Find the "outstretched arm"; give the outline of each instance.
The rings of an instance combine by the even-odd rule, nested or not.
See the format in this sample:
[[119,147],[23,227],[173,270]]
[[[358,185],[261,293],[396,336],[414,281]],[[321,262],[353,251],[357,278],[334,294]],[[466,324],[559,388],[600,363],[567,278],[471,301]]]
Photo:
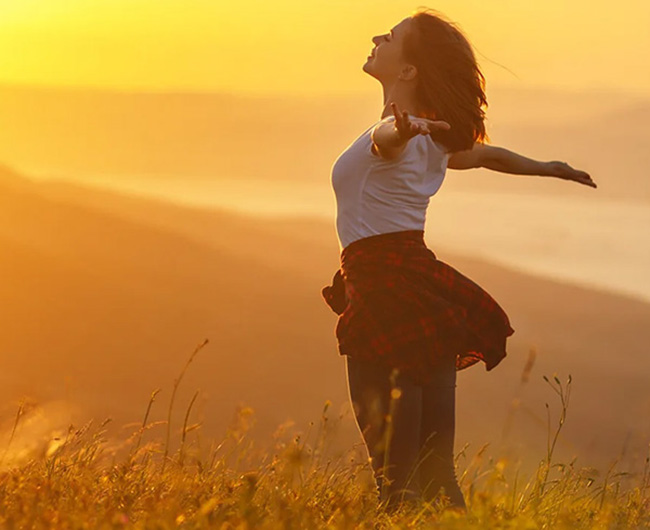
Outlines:
[[552,176],[581,183],[596,188],[597,186],[588,173],[573,168],[565,162],[557,161],[544,162],[528,158],[503,148],[476,142],[471,150],[454,152],[450,156],[447,167],[451,169],[466,169],[482,167],[504,173],[527,175]]

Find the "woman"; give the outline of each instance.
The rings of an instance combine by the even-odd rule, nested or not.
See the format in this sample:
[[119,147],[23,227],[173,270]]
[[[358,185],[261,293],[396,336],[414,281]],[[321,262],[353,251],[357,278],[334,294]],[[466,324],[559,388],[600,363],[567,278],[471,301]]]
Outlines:
[[404,500],[434,500],[444,493],[453,507],[467,508],[456,479],[453,460],[456,372],[482,360],[490,371],[506,356],[506,338],[515,333],[505,312],[486,291],[451,266],[437,259],[423,239],[426,210],[431,196],[440,188],[447,168],[460,169],[483,167],[506,173],[553,176],[596,187],[590,176],[560,161],[541,162],[483,143],[488,138],[484,126],[485,80],[478,67],[471,46],[459,30],[433,10],[423,8],[401,21],[389,33],[372,38],[375,46],[362,69],[383,84],[384,106],[380,121],[370,126],[341,154],[332,167],[332,181],[337,203],[336,227],[341,249],[341,265],[331,284],[322,289],[323,298],[338,316],[336,331],[340,355],[345,355],[350,399],[372,463],[380,498],[391,509]]

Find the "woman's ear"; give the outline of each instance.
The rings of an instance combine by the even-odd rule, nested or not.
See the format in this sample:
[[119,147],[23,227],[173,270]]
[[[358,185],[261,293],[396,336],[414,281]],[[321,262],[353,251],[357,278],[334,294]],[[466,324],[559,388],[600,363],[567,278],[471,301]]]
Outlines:
[[417,75],[417,69],[414,65],[406,64],[402,69],[399,77],[401,80],[408,81],[414,79]]

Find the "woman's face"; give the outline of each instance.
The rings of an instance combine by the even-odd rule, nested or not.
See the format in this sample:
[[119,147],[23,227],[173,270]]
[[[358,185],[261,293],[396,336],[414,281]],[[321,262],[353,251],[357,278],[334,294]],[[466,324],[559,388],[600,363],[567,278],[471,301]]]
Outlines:
[[383,82],[392,82],[396,80],[405,64],[402,55],[404,37],[409,31],[411,27],[412,19],[407,17],[385,34],[374,36],[372,40],[375,46],[372,51],[363,67],[365,72]]

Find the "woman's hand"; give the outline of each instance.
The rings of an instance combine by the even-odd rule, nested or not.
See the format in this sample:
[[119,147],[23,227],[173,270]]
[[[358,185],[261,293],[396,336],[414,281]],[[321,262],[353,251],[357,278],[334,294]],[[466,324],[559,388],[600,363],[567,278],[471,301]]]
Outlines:
[[596,183],[592,180],[590,175],[584,171],[575,169],[565,162],[559,161],[552,161],[545,163],[547,164],[548,174],[562,179],[574,181],[597,189]]
[[374,128],[371,134],[371,138],[373,142],[372,150],[373,154],[377,155],[386,160],[392,160],[399,156],[405,149],[410,139],[419,134],[428,135],[437,130],[449,130],[451,127],[447,122],[416,117],[410,117],[406,111],[400,112],[394,101],[391,105],[395,116],[394,122],[383,120]]
[[391,105],[395,118],[395,128],[398,134],[400,143],[405,143],[413,137],[419,134],[427,135],[436,130],[448,130],[451,128],[450,124],[442,120],[431,120],[426,118],[414,117],[410,117],[407,111],[400,111],[396,103],[391,101]]

